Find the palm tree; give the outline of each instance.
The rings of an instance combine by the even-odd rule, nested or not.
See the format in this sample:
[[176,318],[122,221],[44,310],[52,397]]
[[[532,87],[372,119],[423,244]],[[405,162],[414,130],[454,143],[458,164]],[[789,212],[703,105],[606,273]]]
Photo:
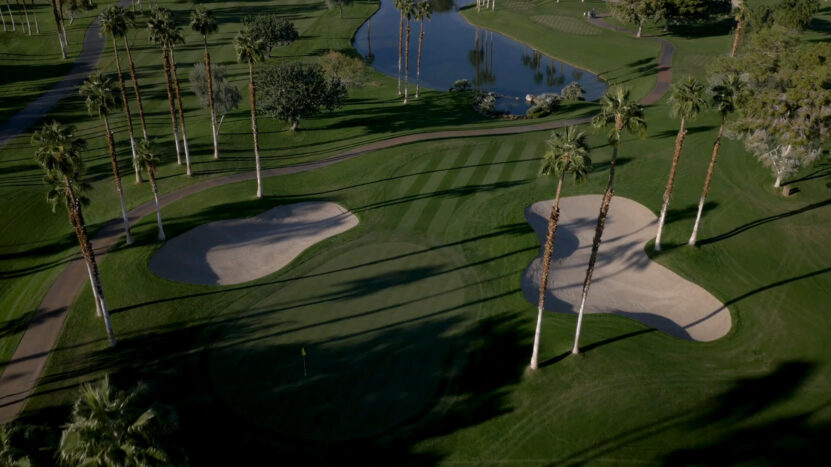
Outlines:
[[30,0],[31,6],[33,7],[33,11],[32,15],[34,19],[36,27],[36,34],[40,35],[39,34],[40,32],[39,29],[39,24],[36,12],[35,8],[34,10],[35,4],[35,0]]
[[175,26],[171,16],[171,19],[165,23],[168,27],[168,49],[170,66],[170,70],[173,80],[177,103],[179,120],[181,128],[182,142],[184,149],[185,157],[186,173],[187,177],[192,175],[192,171],[187,138],[186,124],[176,64],[175,53],[175,45],[184,43],[184,39],[181,33],[181,28]]
[[147,172],[155,202],[158,232],[158,238],[160,242],[164,242],[166,238],[163,227],[160,204],[158,194],[158,189],[156,181],[156,175],[160,161],[160,156],[155,152],[153,140],[145,140],[140,141],[138,148],[138,162],[140,169]]
[[[128,59],[130,74],[138,108],[143,138],[147,140],[148,136],[147,129],[143,107],[142,99],[139,86],[137,79],[134,62],[131,53],[128,39],[126,33],[122,36],[124,43],[125,51]],[[136,27],[133,13],[125,9],[125,22],[128,29]]]
[[253,77],[253,64],[263,60],[267,51],[267,47],[262,39],[255,36],[254,32],[249,27],[244,27],[236,36],[233,43],[239,63],[247,63],[249,68],[249,92],[251,107],[252,133],[253,133],[257,184],[257,198],[262,198],[261,166],[260,162],[256,110],[256,94],[255,85]]
[[[26,5],[25,0],[24,0],[22,6],[28,31],[28,35],[31,36],[32,34],[31,29],[31,25],[29,19],[28,12],[28,8],[27,10]],[[16,3],[19,7],[20,3],[20,0],[16,0]],[[23,28],[22,25],[21,23],[21,28]]]
[[173,431],[176,425],[175,413],[157,405],[148,403],[146,399],[147,389],[142,383],[129,392],[116,391],[106,377],[96,385],[84,384],[73,406],[70,421],[64,428],[58,450],[59,459],[63,464],[100,466],[109,465],[172,465],[170,453],[159,438]]
[[[7,7],[7,11],[10,17],[10,20],[13,32],[16,32],[16,26],[12,10],[10,6],[9,0],[5,0],[6,5]],[[64,53],[64,57],[63,55],[64,60],[66,58],[65,54],[65,50]]]
[[423,0],[417,4],[415,15],[420,24],[420,28],[418,50],[417,66],[416,99],[420,98],[419,97],[420,73],[422,50],[422,46],[424,35],[423,25],[425,19],[430,21],[432,12],[432,6],[430,2],[426,0]]
[[538,369],[538,360],[542,319],[543,315],[545,295],[559,216],[559,205],[564,178],[567,173],[572,173],[576,181],[585,179],[591,167],[591,161],[585,133],[574,127],[567,127],[564,131],[553,132],[547,143],[548,149],[544,155],[543,164],[540,171],[541,175],[554,175],[558,177],[558,183],[554,200],[549,218],[548,228],[543,259],[543,265],[538,304],[538,315],[531,361],[530,365],[532,369]]
[[109,116],[112,110],[116,108],[116,101],[111,80],[100,73],[92,73],[79,89],[79,94],[85,98],[87,111],[91,115],[96,115],[103,120],[108,149],[117,192],[120,200],[121,210],[127,245],[131,245],[133,241],[130,228],[121,181],[113,135],[109,122]]
[[593,240],[591,253],[583,286],[574,343],[572,350],[573,355],[579,353],[579,340],[585,306],[600,245],[607,215],[614,192],[614,180],[616,160],[620,149],[623,131],[643,137],[647,129],[642,106],[630,98],[630,91],[620,86],[614,86],[606,91],[600,101],[601,111],[592,120],[592,125],[597,128],[603,128],[612,124],[609,134],[609,140],[612,145],[612,155],[609,168],[609,178],[607,187],[604,193]]
[[176,38],[170,36],[170,31],[166,23],[170,14],[169,10],[159,7],[152,9],[153,16],[148,22],[149,36],[150,40],[154,43],[161,46],[162,50],[163,67],[166,80],[166,88],[174,140],[178,165],[182,165],[181,151],[179,139],[179,134],[176,105],[173,97],[173,93],[170,70],[169,52],[170,42]]
[[[61,24],[60,17],[58,13],[57,6],[55,0],[50,0],[50,3],[54,18],[61,51],[62,57],[64,60],[67,59],[67,53],[66,49],[67,45],[61,29]],[[12,18],[12,26],[14,31],[14,23]],[[8,0],[6,0],[7,4],[8,7]],[[9,11],[10,15],[11,13],[10,9]]]
[[663,198],[663,203],[660,213],[655,242],[655,251],[661,251],[661,238],[664,224],[674,185],[678,165],[687,131],[686,122],[695,118],[700,111],[707,105],[704,85],[695,78],[689,77],[673,86],[669,98],[671,105],[670,114],[674,117],[681,117],[680,126],[677,134],[674,154],[669,176]]
[[399,32],[399,43],[398,66],[398,95],[401,96],[402,95],[401,86],[401,73],[402,67],[403,45],[403,34],[404,12],[404,4],[409,0],[393,0],[394,7],[400,11]]
[[214,104],[212,76],[210,72],[211,68],[210,55],[208,50],[207,35],[217,32],[218,26],[212,12],[200,6],[195,8],[191,13],[190,25],[192,29],[203,36],[205,53],[206,73],[208,88],[209,104],[215,159],[219,158],[217,129],[216,122],[216,116]]
[[22,427],[11,422],[0,425],[0,465],[12,467],[27,467],[31,465],[31,460],[27,452],[20,445],[23,440],[27,437],[27,427]]
[[133,131],[132,118],[129,106],[125,85],[121,71],[118,50],[117,38],[125,36],[131,16],[130,12],[124,8],[119,6],[110,6],[103,11],[100,15],[100,30],[102,35],[108,34],[112,37],[115,62],[122,99],[123,108],[125,113],[132,154],[133,165],[137,184],[143,181],[143,180],[136,164],[136,145]]
[[7,32],[7,25],[6,27],[5,17],[2,12],[2,8],[0,5],[0,21],[2,21],[3,31],[6,32]]
[[404,100],[405,105],[408,101],[408,81],[409,59],[410,27],[410,22],[415,12],[415,4],[413,0],[402,0],[402,11],[406,18],[406,33],[405,56],[405,77]]
[[734,7],[734,14],[736,22],[736,28],[735,28],[733,45],[732,45],[730,57],[735,57],[735,56],[740,38],[746,19],[747,19],[748,11],[743,2],[740,0]]
[[712,106],[718,111],[721,116],[721,122],[717,138],[714,144],[713,151],[707,173],[703,190],[700,199],[696,219],[692,233],[688,242],[689,245],[695,246],[699,227],[706,199],[710,186],[715,166],[719,153],[720,145],[725,127],[727,116],[736,110],[743,92],[743,83],[737,74],[731,74],[724,77],[711,89],[712,95]]
[[94,251],[90,241],[81,205],[87,201],[82,192],[89,186],[82,181],[85,169],[81,155],[86,148],[86,141],[75,136],[73,127],[53,121],[46,124],[32,135],[32,143],[35,147],[35,159],[45,172],[44,180],[49,187],[46,200],[51,203],[54,211],[59,202],[64,202],[68,212],[69,220],[76,234],[87,267],[98,315],[103,317],[110,346],[115,346],[116,342],[109,315]]

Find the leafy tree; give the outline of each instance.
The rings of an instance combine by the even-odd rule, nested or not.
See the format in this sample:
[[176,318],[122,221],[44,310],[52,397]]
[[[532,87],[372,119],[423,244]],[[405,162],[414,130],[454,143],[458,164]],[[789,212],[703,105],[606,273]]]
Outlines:
[[319,58],[318,62],[322,68],[327,78],[337,78],[348,88],[355,88],[364,86],[369,80],[371,75],[369,70],[365,63],[361,59],[354,57],[350,57],[335,51],[331,50]]
[[[220,117],[216,127],[216,138],[218,139],[222,124],[227,113],[237,109],[241,98],[239,89],[228,81],[224,67],[213,64],[211,66],[211,75],[213,102],[215,110]],[[204,108],[209,108],[210,103],[208,95],[209,91],[205,74],[205,65],[197,62],[189,75],[192,91],[199,97],[200,105]]]
[[96,72],[91,74],[79,88],[80,97],[84,97],[87,110],[90,115],[97,115],[104,123],[105,135],[117,192],[119,197],[123,223],[125,231],[127,246],[133,243],[126,207],[118,164],[113,133],[110,126],[109,117],[111,113],[117,106],[112,81],[100,73]]
[[724,132],[727,118],[731,113],[735,112],[741,100],[744,89],[743,83],[737,75],[731,74],[722,77],[718,83],[711,88],[712,100],[711,105],[718,111],[721,117],[721,122],[717,138],[714,144],[713,151],[706,176],[703,190],[700,199],[696,219],[692,233],[688,242],[689,245],[695,246],[699,227],[705,203],[707,197],[719,152],[721,142]]
[[[191,13],[190,24],[191,28],[203,36],[205,63],[206,69],[211,69],[210,54],[208,50],[207,36],[218,31],[218,26],[212,12],[201,6],[197,6]],[[208,91],[206,96],[208,97],[215,159],[219,159],[219,154],[217,137],[218,133],[216,119],[216,113],[214,107],[212,73],[204,73],[203,77],[207,80]]]
[[694,119],[707,105],[704,85],[695,78],[689,77],[672,86],[669,99],[671,105],[670,112],[671,116],[680,118],[679,130],[677,134],[674,153],[668,179],[663,197],[663,203],[661,208],[654,247],[656,251],[661,251],[661,238],[664,225],[673,190],[679,162],[687,132],[686,125],[687,121]]
[[575,127],[568,127],[563,130],[553,132],[547,142],[547,150],[543,157],[543,163],[539,174],[546,176],[556,176],[558,180],[556,192],[549,218],[544,254],[538,306],[538,315],[530,367],[535,370],[538,368],[541,329],[549,272],[560,212],[559,205],[563,184],[566,174],[573,174],[575,181],[584,180],[591,169],[591,160],[589,156],[589,149],[584,132],[580,131]]
[[667,14],[667,0],[622,0],[611,4],[613,14],[619,19],[637,26],[637,30],[636,37],[641,38],[644,24],[648,21],[653,21],[665,18]]
[[86,141],[74,134],[74,128],[52,120],[32,134],[32,143],[35,147],[35,160],[45,172],[44,181],[48,187],[47,200],[55,210],[57,204],[63,203],[67,210],[70,222],[75,232],[89,275],[91,286],[98,315],[103,318],[110,346],[115,346],[116,342],[105,299],[99,271],[83,214],[82,206],[89,201],[82,194],[90,186],[82,180],[86,170],[81,156],[87,146]]
[[286,46],[298,39],[299,35],[293,23],[276,15],[257,15],[255,16],[246,16],[243,20],[243,25],[251,29],[256,37],[262,39],[267,49],[268,56],[271,57],[272,49],[275,47]]
[[663,17],[669,23],[691,23],[710,20],[730,12],[731,4],[731,0],[666,0],[663,12]]
[[235,37],[233,43],[239,63],[247,63],[249,70],[249,92],[251,112],[252,127],[252,131],[254,142],[255,164],[256,168],[257,188],[256,198],[263,198],[262,190],[261,167],[259,153],[258,133],[256,112],[256,89],[253,70],[253,63],[263,61],[267,48],[264,40],[256,35],[253,30],[247,27],[244,27]]
[[331,111],[341,106],[347,93],[345,85],[336,77],[327,79],[322,68],[317,65],[305,65],[296,63],[263,67],[258,71],[256,81],[261,90],[261,111],[264,115],[286,121],[291,125],[292,130],[296,130],[301,119],[314,115],[324,108]]
[[158,189],[156,179],[158,168],[161,161],[159,155],[156,153],[153,141],[144,139],[139,143],[138,150],[138,161],[140,169],[147,172],[154,198],[156,211],[158,234],[158,238],[160,242],[164,242],[166,238],[163,227],[160,203],[158,196]]
[[416,20],[418,20],[420,24],[419,41],[418,48],[417,69],[416,92],[416,100],[419,96],[420,84],[420,71],[421,65],[422,47],[424,35],[424,20],[431,20],[432,10],[432,6],[430,2],[426,0],[422,0],[416,5],[415,16]]
[[343,7],[354,4],[354,0],[326,0],[327,7],[330,9],[337,7],[339,10],[339,16],[342,20],[343,16]]
[[602,128],[612,125],[609,134],[609,141],[612,145],[612,154],[609,170],[609,178],[600,209],[589,261],[583,286],[574,343],[572,350],[573,354],[579,353],[579,341],[584,310],[600,245],[607,215],[614,192],[614,181],[616,160],[621,146],[622,135],[624,131],[643,137],[646,133],[647,126],[644,117],[643,107],[631,99],[629,90],[620,86],[615,86],[607,90],[600,100],[601,110],[592,120],[592,125],[596,128]]
[[137,184],[143,181],[136,165],[136,145],[133,131],[132,118],[119,60],[117,38],[121,38],[125,37],[127,31],[134,20],[131,12],[122,7],[115,5],[107,8],[99,15],[100,28],[100,32],[103,36],[108,34],[112,37],[113,45],[113,52],[122,100],[122,103],[125,114],[130,142],[135,173]]
[[585,100],[584,95],[586,92],[584,88],[576,81],[571,83],[562,89],[561,92],[562,99],[568,101],[581,101]]
[[170,408],[148,402],[148,388],[141,384],[127,392],[116,390],[106,377],[97,385],[85,384],[81,387],[80,393],[73,405],[70,421],[64,428],[58,451],[59,460],[66,465],[123,466],[172,465],[176,450],[164,443],[164,437],[175,430],[177,423],[176,415]]
[[749,9],[747,17],[749,28],[754,31],[760,31],[773,26],[779,26],[790,30],[801,31],[808,27],[814,15],[818,12],[820,4],[818,0],[782,0],[775,4],[768,4],[756,5],[744,8]]

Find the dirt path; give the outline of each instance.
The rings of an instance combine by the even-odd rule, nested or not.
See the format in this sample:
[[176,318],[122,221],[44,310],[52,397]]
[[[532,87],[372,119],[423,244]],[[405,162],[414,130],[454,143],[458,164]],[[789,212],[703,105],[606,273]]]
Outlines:
[[[88,280],[83,261],[77,258],[68,264],[49,289],[24,334],[16,351],[0,377],[0,423],[13,420],[22,409],[26,399],[36,386],[48,357],[57,341],[69,310]],[[442,139],[515,134],[541,131],[588,123],[590,118],[582,118],[518,126],[484,129],[442,131],[400,136],[373,143],[318,161],[263,171],[264,178],[298,173],[321,168],[371,152],[409,143]],[[159,199],[163,207],[189,196],[219,186],[255,179],[255,172],[246,172],[207,180],[164,195]],[[671,81],[672,45],[665,41],[655,38],[663,44],[659,61],[659,73],[657,86],[640,101],[645,105],[652,104],[664,95]],[[105,224],[92,242],[99,260],[118,242],[122,234],[121,219],[113,219]],[[131,224],[154,212],[153,202],[149,201],[128,212]],[[87,54],[86,40],[91,39],[91,48],[99,47],[95,53],[97,58],[90,66],[95,66],[103,48],[103,42],[97,43],[90,36],[97,37],[98,25],[94,24],[87,33],[83,55]],[[37,121],[62,98],[70,94],[75,89],[63,90],[61,95],[38,115],[29,115],[30,120],[19,120],[19,126],[28,121],[26,127]],[[620,29],[601,20],[592,20],[599,26],[615,30]],[[26,128],[18,129],[13,135],[0,139],[0,148],[7,141],[22,132]],[[82,79],[89,70],[85,67],[83,72],[78,71]],[[44,99],[46,95],[23,111]],[[71,73],[62,83],[69,81]]]

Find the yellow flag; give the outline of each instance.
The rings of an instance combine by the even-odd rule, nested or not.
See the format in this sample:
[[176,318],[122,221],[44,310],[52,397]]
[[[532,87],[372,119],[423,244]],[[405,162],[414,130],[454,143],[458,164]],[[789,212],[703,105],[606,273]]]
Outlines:
[[306,356],[305,348],[303,346],[301,349],[301,354],[302,356]]

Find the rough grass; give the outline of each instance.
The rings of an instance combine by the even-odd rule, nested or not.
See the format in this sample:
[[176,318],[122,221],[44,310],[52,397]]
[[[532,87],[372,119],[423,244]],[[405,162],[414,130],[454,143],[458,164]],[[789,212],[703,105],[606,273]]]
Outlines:
[[564,33],[578,35],[600,35],[602,30],[592,25],[585,21],[581,21],[572,17],[555,15],[536,15],[529,18],[533,21],[539,23],[547,27]]

